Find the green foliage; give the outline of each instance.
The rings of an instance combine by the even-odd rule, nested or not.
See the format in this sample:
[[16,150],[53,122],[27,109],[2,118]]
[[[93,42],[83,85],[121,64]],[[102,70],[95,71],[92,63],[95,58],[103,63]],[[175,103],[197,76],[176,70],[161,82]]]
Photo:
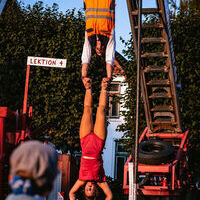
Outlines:
[[[0,81],[1,86],[0,95],[0,104],[14,109],[21,108],[23,97],[27,56],[35,56],[59,58],[63,58],[67,59],[67,65],[66,69],[60,69],[39,67],[31,66],[30,80],[28,101],[28,105],[33,106],[33,120],[32,125],[33,129],[37,128],[46,123],[49,122],[48,128],[38,135],[33,137],[44,140],[44,135],[48,135],[54,144],[65,152],[69,150],[73,151],[79,148],[79,129],[83,108],[84,89],[82,85],[81,76],[81,58],[82,48],[84,41],[84,31],[85,29],[84,18],[82,11],[68,10],[64,13],[58,11],[58,7],[55,3],[52,7],[44,7],[42,2],[38,2],[31,7],[29,6],[26,8],[21,4],[13,0],[8,5],[4,12],[0,17],[0,54],[1,58],[0,63]],[[93,80],[93,84],[97,86],[93,88],[94,94],[94,106],[96,109],[99,92],[100,82],[105,73],[105,64],[100,61],[98,57],[94,55],[91,62],[88,74]]]
[[190,11],[192,8],[193,12],[194,10],[198,10],[199,12],[200,8],[200,5],[198,0],[191,0],[185,1],[181,0],[180,7],[181,12]]
[[[33,129],[46,123],[50,122],[49,128],[45,131],[36,137],[41,139],[45,135],[49,135],[51,140],[60,148],[65,151],[79,148],[79,139],[78,135],[83,106],[84,89],[81,80],[81,56],[84,39],[84,19],[82,11],[67,10],[64,14],[58,11],[58,7],[55,3],[52,7],[44,7],[42,2],[39,2],[30,7],[25,8],[14,0],[8,2],[8,4],[0,18],[0,93],[0,105],[9,107],[13,109],[18,109],[22,107],[27,56],[35,56],[65,58],[68,60],[66,69],[54,69],[38,67],[31,67],[30,82],[28,104],[33,106]],[[200,13],[196,10],[191,9],[173,16],[171,21],[174,47],[176,58],[176,65],[178,73],[178,80],[182,86],[180,97],[180,105],[184,127],[192,129],[191,140],[192,149],[199,149],[199,114],[200,102],[198,98],[200,69],[199,58],[200,34],[198,30],[200,26]],[[124,68],[129,86],[124,97],[126,103],[124,106],[129,109],[123,112],[125,122],[117,129],[124,132],[126,138],[131,138],[128,143],[126,139],[126,148],[130,151],[132,147],[135,130],[136,100],[136,67],[134,51],[131,38],[128,42],[123,41],[127,47],[123,54],[128,58],[127,62],[122,59],[122,63],[120,63]],[[101,63],[100,59],[94,54],[89,70],[89,75],[93,79],[94,91],[94,104],[95,110],[97,106],[99,92],[100,80],[105,74],[105,63]],[[140,129],[141,133],[145,125],[145,120],[143,106],[141,104]],[[153,17],[147,20],[157,20]]]
[[21,19],[23,18],[22,13],[20,8],[18,4],[14,1],[8,1],[6,9],[5,7],[6,12],[4,12],[0,17],[0,87],[0,106],[8,106],[13,109],[19,108],[19,102],[22,102],[23,98],[23,91],[21,88],[23,87],[25,76],[25,64],[23,65],[25,62],[25,58],[23,54],[25,47],[20,44],[20,40],[24,37],[20,28],[20,27],[16,25],[22,23]]
[[200,99],[199,101],[200,92],[199,88],[200,84],[200,58],[199,60],[200,50],[199,48],[200,44],[200,32],[198,31],[200,26],[200,12],[192,9],[188,11],[177,15],[176,18],[172,18],[172,27],[174,44],[174,48],[176,56],[176,63],[178,76],[178,80],[181,84],[180,99],[180,104],[182,116],[183,126],[188,129],[190,129],[190,139],[189,144],[191,148],[193,162],[194,166],[200,162],[199,157],[200,147],[199,143],[200,139],[200,133],[199,135],[200,126],[199,122],[200,116]]

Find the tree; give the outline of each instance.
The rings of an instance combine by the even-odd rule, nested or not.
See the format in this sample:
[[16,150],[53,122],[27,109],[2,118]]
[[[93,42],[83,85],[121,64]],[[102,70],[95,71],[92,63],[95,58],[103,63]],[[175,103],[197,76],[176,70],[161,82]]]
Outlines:
[[[61,58],[67,58],[67,69],[62,69],[35,67],[31,67],[30,82],[28,104],[33,106],[33,120],[32,124],[33,130],[48,122],[48,128],[38,135],[33,137],[44,140],[44,135],[48,135],[53,143],[65,152],[69,150],[73,151],[79,148],[79,128],[83,107],[84,90],[81,79],[81,56],[84,39],[84,16],[81,11],[75,12],[75,10],[67,10],[64,14],[58,11],[58,7],[55,3],[52,7],[44,7],[42,2],[38,2],[31,7],[25,8],[21,3],[17,3],[13,0],[5,9],[3,14],[0,18],[0,41],[1,69],[3,73],[0,73],[1,88],[0,95],[6,98],[0,100],[1,105],[8,106],[14,109],[21,108],[23,96],[27,56],[35,56]],[[94,111],[97,106],[101,78],[106,75],[105,64],[94,54],[91,62],[88,74],[93,80],[94,102]],[[8,80],[12,74],[12,81]]]
[[22,65],[23,61],[25,64],[24,50],[27,47],[21,44],[21,40],[24,36],[22,31],[19,29],[23,27],[18,26],[18,24],[22,24],[23,15],[20,6],[14,1],[8,1],[4,10],[4,11],[0,17],[0,106],[8,106],[13,109],[19,109],[19,102],[22,102],[23,92],[22,88],[24,83],[25,73],[24,66]]
[[200,5],[198,0],[181,0],[180,3],[180,9],[182,10],[186,10],[188,8],[192,8],[194,10],[200,10]]
[[199,89],[200,83],[199,79],[200,75],[200,61],[199,57],[200,53],[199,47],[200,43],[200,34],[199,30],[200,22],[200,12],[195,9],[191,8],[186,12],[181,12],[174,18],[172,18],[172,26],[174,45],[174,49],[176,57],[176,63],[178,76],[178,80],[181,84],[180,99],[180,103],[183,125],[186,128],[190,128],[190,138],[189,145],[191,148],[191,157],[194,168],[198,170],[197,164],[198,166],[200,162],[199,156],[200,148],[198,140],[200,139],[199,132],[200,127],[199,122],[200,114],[199,110],[200,106],[200,101],[198,97],[200,94]]

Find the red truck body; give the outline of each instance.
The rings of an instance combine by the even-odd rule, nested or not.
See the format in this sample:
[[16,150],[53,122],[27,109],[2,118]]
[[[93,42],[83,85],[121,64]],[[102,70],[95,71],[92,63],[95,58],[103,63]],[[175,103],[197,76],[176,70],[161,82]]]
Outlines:
[[[187,153],[187,149],[188,135],[189,131],[188,130],[183,133],[148,133],[148,128],[146,128],[140,137],[139,142],[140,143],[145,140],[148,140],[154,138],[169,142],[175,147],[175,152],[173,160],[166,164],[154,165],[143,164],[139,163],[138,166],[138,173],[139,177],[145,177],[148,172],[149,179],[147,183],[141,186],[138,186],[138,193],[149,196],[170,196],[179,195],[182,190],[186,187],[189,182],[190,177],[188,173],[187,166],[187,158],[186,160]],[[130,155],[124,167],[124,175],[123,188],[125,194],[129,194],[129,172],[128,163],[133,162],[132,155]]]

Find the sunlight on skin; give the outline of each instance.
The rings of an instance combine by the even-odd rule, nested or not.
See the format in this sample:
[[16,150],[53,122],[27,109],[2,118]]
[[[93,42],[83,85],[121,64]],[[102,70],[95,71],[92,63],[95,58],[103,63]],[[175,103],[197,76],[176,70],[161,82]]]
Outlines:
[[101,41],[99,40],[97,40],[96,45],[96,46],[95,50],[98,56],[102,56],[103,55],[105,51],[105,47],[101,45]]
[[88,197],[94,196],[95,191],[96,187],[94,183],[92,182],[87,182],[86,186],[85,184],[85,190],[84,188],[85,192],[85,195]]

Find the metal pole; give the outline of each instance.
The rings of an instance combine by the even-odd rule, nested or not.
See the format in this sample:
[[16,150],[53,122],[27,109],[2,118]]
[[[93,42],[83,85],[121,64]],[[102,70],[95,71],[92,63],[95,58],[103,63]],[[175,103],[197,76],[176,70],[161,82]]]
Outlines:
[[27,101],[28,93],[29,79],[30,69],[30,65],[27,65],[26,77],[25,86],[24,98],[23,105],[23,114],[26,114],[27,110]]
[[134,164],[134,200],[137,200],[137,181],[138,163],[138,152],[139,134],[139,118],[140,100],[140,88],[141,70],[141,33],[142,15],[142,0],[139,0],[138,15],[138,41],[137,45],[138,45],[137,51],[138,49],[137,56],[137,94],[136,117],[136,125],[135,142],[135,147]]
[[30,69],[30,65],[27,65],[26,77],[25,86],[24,96],[23,105],[23,109],[22,124],[21,138],[22,142],[25,138],[25,130],[26,124],[25,125],[26,121],[27,103],[28,93],[29,79]]

